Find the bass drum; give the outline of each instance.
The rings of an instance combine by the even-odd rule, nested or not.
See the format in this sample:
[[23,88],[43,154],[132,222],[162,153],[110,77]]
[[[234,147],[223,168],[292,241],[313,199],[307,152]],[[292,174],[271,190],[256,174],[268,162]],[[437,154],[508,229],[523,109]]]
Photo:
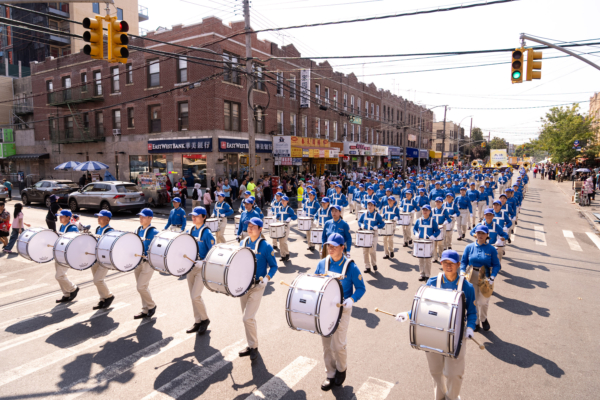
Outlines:
[[54,258],[53,248],[59,236],[57,233],[49,229],[41,228],[31,228],[23,231],[19,237],[17,243],[17,250],[20,256],[36,263],[46,263],[52,261]]
[[175,276],[182,276],[188,273],[194,266],[195,262],[198,257],[198,248],[196,240],[193,236],[187,233],[181,233],[166,231],[162,231],[153,238],[148,250],[148,261],[151,267],[157,271]]
[[95,250],[97,245],[97,241],[92,235],[78,232],[69,232],[59,237],[54,246],[54,258],[59,265],[81,271],[91,268],[95,263],[97,259]]
[[237,244],[220,244],[213,246],[203,261],[202,277],[205,287],[212,292],[221,293],[233,297],[240,297],[247,293],[254,283],[254,278],[256,274],[256,258],[254,252],[249,248],[245,247],[241,247]]
[[117,231],[114,230],[102,235],[98,240],[96,248],[96,255],[98,263],[103,267],[108,269],[117,270],[121,272],[128,272],[134,270],[141,263],[144,246],[140,237],[136,233]]

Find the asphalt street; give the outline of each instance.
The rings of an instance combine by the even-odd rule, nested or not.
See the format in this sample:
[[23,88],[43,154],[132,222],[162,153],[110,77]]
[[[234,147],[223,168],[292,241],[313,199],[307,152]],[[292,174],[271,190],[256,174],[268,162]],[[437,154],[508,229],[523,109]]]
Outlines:
[[[204,290],[204,298],[211,322],[205,336],[187,335],[184,331],[194,323],[187,281],[155,272],[149,287],[157,304],[157,314],[149,321],[132,320],[141,307],[133,273],[110,272],[106,279],[116,298],[109,310],[92,311],[99,298],[90,271],[69,270],[69,276],[81,289],[75,301],[65,305],[54,304],[61,295],[55,277],[54,262],[40,265],[13,254],[0,257],[0,399],[77,398],[144,399],[149,398],[204,399],[432,399],[433,386],[424,352],[410,348],[407,324],[400,324],[391,317],[374,311],[375,307],[395,313],[409,310],[419,285],[418,262],[402,244],[400,234],[396,235],[396,259],[384,260],[380,237],[377,272],[364,277],[367,289],[365,296],[353,306],[348,338],[348,370],[345,385],[323,393],[319,387],[325,376],[321,340],[318,335],[290,330],[283,313],[288,289],[278,281],[291,282],[300,273],[315,271],[319,255],[308,251],[303,234],[293,225],[290,241],[291,261],[279,264],[279,271],[266,290],[257,316],[260,357],[254,362],[236,355],[246,344],[239,300]],[[474,334],[486,347],[481,351],[471,340],[466,345],[466,371],[461,393],[462,399],[598,399],[600,359],[597,330],[600,313],[600,236],[570,201],[570,184],[531,179],[513,240],[502,263],[489,310],[490,331]],[[116,215],[111,225],[118,230],[133,231],[140,223],[128,212]],[[26,223],[45,228],[45,208],[35,206],[24,209]],[[81,212],[83,224],[97,225],[92,212]],[[362,249],[352,248],[352,254],[362,271]],[[460,253],[472,239],[458,242],[455,235],[454,249]],[[156,216],[152,224],[162,229],[167,219]],[[345,219],[356,231],[355,215],[346,213]],[[226,230],[226,240],[234,240],[232,220]]]

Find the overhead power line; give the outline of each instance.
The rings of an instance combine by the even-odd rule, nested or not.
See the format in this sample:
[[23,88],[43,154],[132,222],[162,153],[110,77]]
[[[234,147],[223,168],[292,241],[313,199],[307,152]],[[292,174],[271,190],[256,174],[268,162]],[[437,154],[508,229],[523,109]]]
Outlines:
[[475,110],[509,110],[528,109],[543,108],[556,107],[560,106],[577,104],[589,102],[591,100],[583,100],[585,101],[572,102],[559,104],[539,106],[523,107],[501,108],[484,108],[462,107],[457,107],[453,106],[450,108],[454,109]]

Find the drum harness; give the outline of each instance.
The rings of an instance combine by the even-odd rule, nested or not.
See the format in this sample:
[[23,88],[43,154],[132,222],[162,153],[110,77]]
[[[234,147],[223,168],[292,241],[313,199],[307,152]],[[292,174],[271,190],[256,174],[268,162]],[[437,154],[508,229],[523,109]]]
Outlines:
[[322,212],[323,208],[321,206],[317,212],[318,222],[319,220],[319,226],[325,224],[325,221],[322,220],[327,217],[327,215],[329,212],[331,205],[326,208],[324,214],[324,216]]
[[333,199],[335,203],[334,205],[338,205],[341,206],[341,204],[338,204],[338,201],[341,202],[343,194],[344,193],[337,194],[337,193],[333,195],[332,198]]
[[[430,215],[430,221],[429,225],[426,225],[425,226],[423,217],[419,218],[419,227],[422,228],[420,227],[426,228],[424,229],[431,228],[432,228],[433,222],[433,220]],[[430,240],[426,237],[422,239]],[[426,230],[425,231],[425,236],[427,236]]]
[[[142,242],[144,242],[146,241],[146,237],[150,228],[155,228],[151,225],[149,225],[145,230],[144,235],[142,237]],[[139,226],[136,231],[136,233],[139,237],[139,233],[142,228],[142,226]]]
[[[215,206],[215,210],[216,218],[218,218],[220,223],[222,218],[226,218],[227,217],[220,216],[221,212],[221,210],[225,207],[224,204],[228,204],[224,201],[220,203],[218,201]],[[219,205],[219,204],[221,204],[220,208]]]
[[[104,235],[104,234],[114,230],[114,228],[113,228],[108,225],[104,228],[104,229],[101,235],[100,236]],[[98,235],[98,229],[102,227],[98,226],[96,229],[96,231],[95,235]]]
[[364,214],[364,219],[363,224],[365,224],[365,222],[369,222],[369,224],[364,228],[367,230],[375,231],[375,229],[373,229],[371,224],[373,224],[374,225],[376,220],[376,216],[378,213],[378,211],[376,209],[373,213],[373,218],[369,218],[368,216],[369,212],[367,211],[368,212]]
[[[249,241],[250,241],[250,237],[248,236],[242,240],[242,247],[245,247],[250,249],[256,255],[258,254],[258,250],[260,245],[264,239],[261,237],[259,237],[256,243],[255,248],[256,249],[252,249],[247,246]],[[255,285],[256,284],[260,283],[260,281],[254,277],[253,280]]]
[[64,231],[60,232],[60,235],[65,235],[63,234],[68,233],[68,229],[72,226],[76,226],[74,224],[70,223],[66,225]]
[[312,202],[307,201],[305,204],[306,212],[308,213],[308,217],[314,217],[314,215],[311,215],[311,214],[310,210],[315,207],[314,206],[316,201],[317,200],[313,200]]
[[[393,208],[393,209],[390,210],[389,205],[384,208],[384,210],[385,210],[383,214],[384,214],[384,218],[388,218],[386,217],[391,214],[393,216],[396,212],[396,211],[398,208],[396,204]],[[389,218],[390,221],[393,218]]]
[[331,272],[329,271],[329,267],[332,261],[331,257],[329,254],[326,259],[325,266],[325,271],[323,275],[329,276],[340,281],[346,278],[346,272],[349,265],[354,260],[350,259],[346,259],[346,261],[343,266],[341,273],[337,273]]

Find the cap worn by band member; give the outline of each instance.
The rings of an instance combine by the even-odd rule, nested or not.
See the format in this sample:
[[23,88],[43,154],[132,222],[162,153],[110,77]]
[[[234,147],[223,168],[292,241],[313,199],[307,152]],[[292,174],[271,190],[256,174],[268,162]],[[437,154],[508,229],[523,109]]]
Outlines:
[[251,224],[261,228],[263,227],[263,222],[260,218],[256,217],[254,217],[249,220],[243,222],[245,223],[243,224],[247,225]]

